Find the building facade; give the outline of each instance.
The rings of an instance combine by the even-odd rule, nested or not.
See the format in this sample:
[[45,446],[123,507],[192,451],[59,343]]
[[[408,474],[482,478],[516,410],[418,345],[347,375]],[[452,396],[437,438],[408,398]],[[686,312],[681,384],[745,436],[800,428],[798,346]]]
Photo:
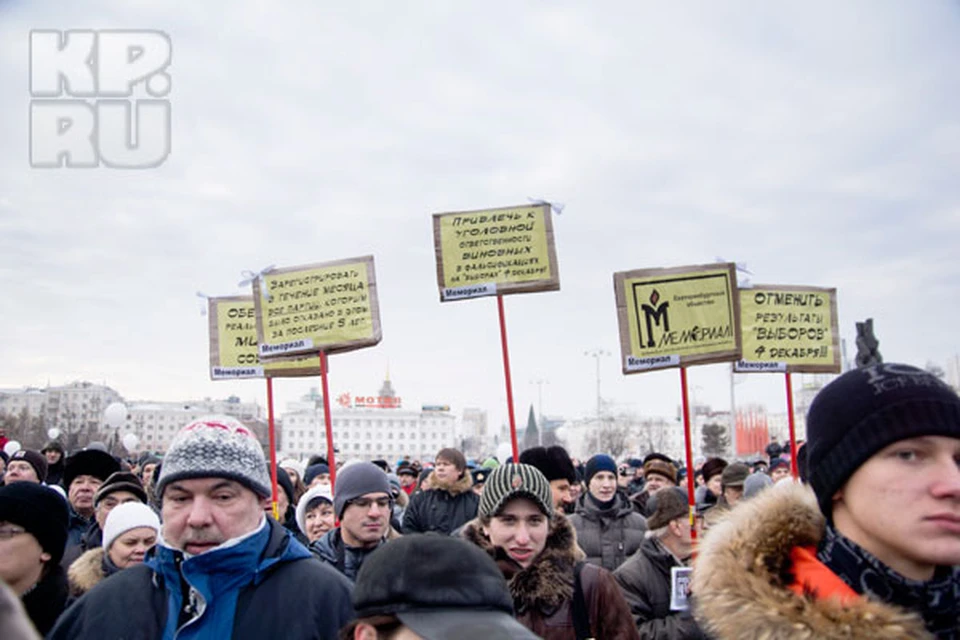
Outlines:
[[[422,405],[418,408],[405,408],[402,400],[395,392],[388,377],[376,396],[357,395],[347,392],[338,394],[331,406],[331,422],[334,445],[337,452],[337,461],[386,459],[393,466],[399,459],[432,460],[437,451],[445,447],[460,447],[457,421],[447,405]],[[282,456],[304,460],[315,454],[326,455],[327,447],[322,398],[315,390],[297,402],[290,403],[281,417],[280,437]]]

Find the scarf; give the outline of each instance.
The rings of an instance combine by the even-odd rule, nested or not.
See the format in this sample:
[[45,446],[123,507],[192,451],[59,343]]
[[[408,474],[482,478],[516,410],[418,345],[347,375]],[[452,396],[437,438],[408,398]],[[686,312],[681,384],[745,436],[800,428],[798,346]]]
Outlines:
[[594,497],[592,493],[587,492],[587,497],[596,508],[605,515],[609,511],[614,507],[617,499],[617,494],[615,493],[613,497],[608,501],[601,501],[595,497]]
[[928,631],[940,640],[960,640],[960,631],[957,627],[960,614],[960,568],[946,567],[937,567],[932,579],[926,582],[907,579],[884,564],[874,556],[836,531],[829,523],[818,548],[816,557],[856,592],[873,600],[897,605],[921,615]]
[[309,551],[287,535],[287,544],[279,556],[261,557],[269,541],[273,528],[282,526],[263,519],[259,528],[248,534],[228,541],[213,549],[200,554],[191,556],[169,546],[161,539],[155,548],[156,554],[144,563],[162,575],[166,586],[168,604],[167,619],[162,639],[227,638],[232,636],[237,603],[241,591],[248,586],[258,584],[275,563],[310,557]]

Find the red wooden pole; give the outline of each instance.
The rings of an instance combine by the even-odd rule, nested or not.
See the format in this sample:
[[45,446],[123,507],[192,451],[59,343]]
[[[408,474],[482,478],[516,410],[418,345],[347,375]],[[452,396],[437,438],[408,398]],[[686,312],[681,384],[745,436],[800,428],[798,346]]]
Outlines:
[[272,509],[275,520],[280,521],[278,498],[277,464],[276,455],[276,438],[273,399],[273,392],[272,377],[266,377],[268,412],[268,428],[271,478],[272,486]]
[[688,388],[686,371],[686,367],[681,366],[680,370],[682,401],[686,458],[688,499],[689,503],[689,522],[691,529],[691,539],[695,541],[697,537],[695,527],[695,491],[694,478],[695,474],[693,464],[692,443],[690,419],[690,412],[688,398]]
[[328,368],[327,355],[325,351],[320,351],[320,357],[322,392],[322,397],[324,412],[325,427],[327,444],[327,456],[330,475],[331,487],[335,487],[336,475],[336,466],[332,427],[330,404],[328,385]]
[[791,450],[791,469],[792,475],[795,480],[799,477],[799,470],[797,458],[797,450],[795,424],[791,372],[786,372],[785,377],[788,419]]
[[514,464],[519,461],[519,452],[513,401],[511,374],[510,368],[506,328],[504,308],[502,295],[498,293],[497,298],[502,349],[507,399],[513,457]]

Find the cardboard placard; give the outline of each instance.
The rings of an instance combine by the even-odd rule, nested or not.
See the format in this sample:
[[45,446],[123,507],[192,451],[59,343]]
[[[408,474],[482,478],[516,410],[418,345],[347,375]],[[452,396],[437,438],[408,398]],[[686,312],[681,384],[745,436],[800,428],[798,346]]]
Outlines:
[[687,611],[690,607],[689,599],[690,593],[690,584],[692,577],[692,567],[673,566],[671,569],[671,588],[670,611]]
[[735,371],[742,372],[839,373],[841,368],[839,344],[838,315],[836,300],[836,289],[802,286],[774,285],[756,285],[751,288],[740,290],[741,323],[743,339],[743,356],[735,365]]
[[374,345],[382,339],[373,255],[330,262],[267,271],[253,281],[259,356],[264,359],[294,354],[325,352],[336,353]]
[[433,214],[434,240],[440,298],[442,302],[502,294],[560,290],[560,285],[550,204],[537,204],[495,209]]
[[210,375],[212,380],[277,377],[319,376],[320,361],[318,356],[299,357],[261,361],[258,355],[255,304],[252,296],[229,296],[208,299],[210,358]]
[[648,269],[614,273],[614,285],[619,324],[623,373],[627,374],[671,367],[738,360],[741,354],[739,318],[739,306],[734,263],[719,263],[662,269]]

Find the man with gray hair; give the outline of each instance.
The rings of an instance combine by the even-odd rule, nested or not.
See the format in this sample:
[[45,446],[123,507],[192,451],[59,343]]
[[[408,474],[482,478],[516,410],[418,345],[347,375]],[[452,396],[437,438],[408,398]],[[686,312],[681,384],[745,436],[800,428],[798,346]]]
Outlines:
[[653,513],[647,521],[648,530],[638,551],[614,572],[614,577],[621,588],[635,618],[641,638],[674,639],[697,639],[705,637],[688,611],[671,606],[671,595],[674,588],[673,567],[686,567],[692,553],[692,546],[687,495],[681,488],[667,487],[651,496],[648,506],[653,508]]
[[125,569],[93,588],[66,611],[48,637],[54,640],[72,638],[252,638],[336,638],[339,629],[354,617],[350,599],[352,587],[345,578],[316,560],[282,525],[265,516],[264,509],[271,496],[270,479],[261,445],[251,431],[235,419],[225,416],[208,416],[189,423],[175,436],[165,457],[156,490],[162,511],[162,536],[153,553],[143,564]]

